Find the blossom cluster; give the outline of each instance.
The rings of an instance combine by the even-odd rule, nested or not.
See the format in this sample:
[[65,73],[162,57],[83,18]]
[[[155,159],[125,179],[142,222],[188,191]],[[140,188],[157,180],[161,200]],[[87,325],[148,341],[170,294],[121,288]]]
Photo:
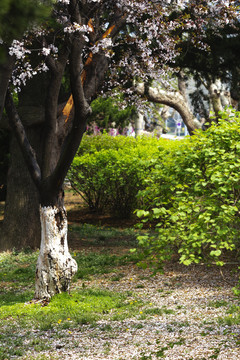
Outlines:
[[44,56],[48,56],[52,51],[53,54],[57,54],[58,52],[58,48],[52,44],[51,44],[47,47],[43,47],[41,51]]
[[58,0],[58,3],[69,5],[70,4],[70,0]]
[[79,32],[82,33],[87,33],[92,32],[92,28],[90,26],[86,25],[82,25],[75,22],[74,23],[69,26],[68,26],[64,28],[64,32],[69,33]]
[[112,53],[112,52],[108,50],[111,49],[113,45],[112,39],[110,38],[105,38],[99,41],[95,44],[90,49],[93,54],[100,53],[98,52],[103,51],[107,57],[111,57]]
[[31,51],[26,48],[23,41],[13,40],[13,41],[10,47],[9,48],[9,55],[14,56],[18,59],[21,59],[25,57],[26,55],[31,53]]
[[[37,73],[49,70],[46,64],[47,58],[51,57],[53,61],[57,62],[60,51],[70,38],[79,33],[85,40],[82,51],[82,60],[86,59],[90,53],[94,56],[99,53],[109,58],[109,78],[107,79],[109,88],[120,87],[125,88],[127,96],[133,96],[129,80],[135,77],[145,80],[152,79],[166,78],[168,63],[173,64],[181,49],[178,45],[177,32],[181,32],[191,44],[205,51],[209,51],[206,39],[206,30],[211,29],[216,32],[227,24],[233,24],[238,16],[233,5],[235,1],[229,0],[224,2],[219,0],[206,1],[182,0],[175,1],[165,0],[154,2],[147,0],[119,0],[116,5],[110,0],[90,0],[83,2],[79,8],[80,15],[78,19],[70,14],[70,7],[65,6],[71,4],[71,0],[57,0],[53,6],[53,16],[59,26],[54,30],[48,25],[32,28],[29,34],[25,34],[23,40],[14,40],[9,48],[9,54],[16,57],[16,67],[13,74],[13,84],[19,89],[26,81]],[[106,31],[118,18],[126,16],[125,25],[117,37],[112,38],[111,31],[105,36]],[[31,65],[31,55],[37,52],[39,56],[39,65]],[[169,18],[173,10],[178,9],[179,16],[175,18]],[[89,23],[89,15],[85,14],[91,14],[91,27]]]

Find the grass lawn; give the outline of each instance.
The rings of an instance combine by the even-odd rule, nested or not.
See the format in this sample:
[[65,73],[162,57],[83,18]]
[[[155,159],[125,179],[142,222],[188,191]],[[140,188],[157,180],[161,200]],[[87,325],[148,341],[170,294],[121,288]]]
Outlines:
[[124,360],[128,359],[141,360],[164,358],[174,359],[198,360],[209,359],[236,360],[240,358],[240,312],[239,299],[232,293],[232,288],[237,282],[239,274],[232,267],[212,268],[197,266],[184,267],[175,263],[166,265],[165,273],[152,276],[149,270],[139,269],[136,264],[138,260],[136,253],[130,253],[129,249],[136,246],[136,230],[132,227],[109,226],[114,224],[108,218],[84,223],[71,221],[76,215],[70,210],[79,206],[71,196],[70,207],[69,242],[72,253],[78,264],[78,271],[73,280],[70,293],[59,294],[53,297],[50,302],[34,300],[35,269],[38,253],[27,250],[0,253],[0,360],[20,359],[25,360],[38,360],[99,359]]
[[[4,252],[0,254],[0,326],[1,330],[0,339],[0,359],[4,360],[16,356],[21,356],[30,348],[42,350],[47,349],[49,345],[39,343],[35,337],[36,333],[40,333],[50,330],[55,332],[56,338],[61,330],[71,330],[86,324],[94,327],[97,321],[101,319],[114,320],[123,319],[138,315],[143,302],[135,298],[131,291],[115,292],[97,287],[87,287],[86,282],[94,275],[112,273],[116,274],[112,281],[117,281],[122,277],[118,272],[118,267],[132,263],[135,259],[129,254],[111,254],[105,251],[96,252],[75,250],[72,254],[78,264],[78,271],[73,280],[72,289],[70,294],[65,293],[54,296],[49,303],[34,301],[34,287],[35,269],[38,252]],[[93,227],[88,233],[86,225],[83,229],[85,238],[93,237]],[[103,231],[104,236],[108,238],[108,230],[94,230],[98,235]],[[76,230],[78,234],[80,230],[77,226]]]

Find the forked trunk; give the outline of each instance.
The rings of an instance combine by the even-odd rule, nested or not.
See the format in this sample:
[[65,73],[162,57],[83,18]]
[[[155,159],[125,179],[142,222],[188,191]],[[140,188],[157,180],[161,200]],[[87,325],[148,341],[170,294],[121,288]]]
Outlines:
[[41,243],[40,252],[37,263],[36,276],[36,281],[35,298],[40,299],[48,299],[58,293],[69,291],[71,278],[77,271],[77,262],[72,258],[68,248],[67,239],[67,217],[65,207],[60,207],[50,206],[44,207],[40,206],[41,234]]

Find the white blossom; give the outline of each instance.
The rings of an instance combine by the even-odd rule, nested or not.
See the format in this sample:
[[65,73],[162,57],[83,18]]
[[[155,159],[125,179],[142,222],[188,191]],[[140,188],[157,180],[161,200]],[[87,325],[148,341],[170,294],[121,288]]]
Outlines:
[[57,54],[58,52],[58,48],[52,44],[50,44],[49,47],[54,54]]
[[43,47],[41,51],[44,56],[48,56],[52,51],[53,54],[57,54],[58,53],[58,49],[55,45],[51,44],[47,47]]
[[58,0],[58,3],[60,3],[64,4],[69,5],[70,1],[71,0]]
[[[109,72],[111,76],[108,80],[109,88],[121,86],[126,88],[133,77],[140,77],[144,80],[149,78],[156,79],[167,74],[167,63],[173,64],[179,52],[175,35],[179,28],[184,36],[184,30],[188,41],[193,46],[205,51],[209,50],[206,40],[206,30],[210,28],[212,32],[219,34],[221,30],[226,24],[233,25],[239,15],[234,9],[233,1],[212,0],[204,6],[200,3],[187,0],[170,1],[166,0],[154,2],[147,0],[120,0],[116,3],[109,0],[86,0],[87,6],[92,22],[91,26],[73,22],[69,10],[70,0],[55,0],[53,4],[54,8],[53,15],[58,24],[58,30],[54,33],[53,29],[49,32],[49,28],[36,26],[31,28],[30,36],[26,33],[21,41],[15,39],[9,49],[9,54],[16,56],[17,62],[13,82],[17,87],[21,87],[36,72],[48,71],[47,67],[42,58],[51,55],[56,62],[58,58],[58,49],[56,45],[67,40],[69,34],[79,33],[84,41],[81,57],[82,55],[83,61],[88,58],[90,51],[94,54],[101,53],[110,58],[109,65]],[[126,24],[132,33],[123,32],[112,40],[110,32],[106,38],[102,38],[107,29],[112,24],[116,5],[119,11],[127,15]],[[170,21],[167,16],[175,9],[189,8],[192,3],[191,10],[193,17],[184,17]],[[35,50],[39,56],[39,64],[33,69],[29,68],[30,55]],[[83,21],[88,21],[87,17],[80,11]],[[98,15],[102,12],[101,5],[107,17]],[[36,44],[41,44],[36,50],[32,47]],[[126,94],[132,96],[131,90]]]
[[92,28],[90,26],[86,25],[81,25],[75,22],[73,24],[69,26],[64,28],[64,32],[71,33],[77,32],[86,33],[92,32]]
[[45,56],[48,56],[50,54],[51,50],[50,48],[45,48],[45,46],[42,50],[42,54]]
[[43,63],[40,67],[39,65],[39,71],[42,72],[40,71],[47,72],[49,69],[45,63]]
[[111,38],[105,38],[101,40],[100,40],[92,47],[89,49],[91,50],[93,54],[98,53],[101,51],[104,51],[107,57],[111,57],[111,54],[109,50],[113,45],[112,40]]
[[17,59],[21,59],[24,58],[27,53],[29,54],[32,52],[24,47],[24,43],[17,40],[13,40],[12,44],[9,49],[9,55],[14,56],[16,56]]

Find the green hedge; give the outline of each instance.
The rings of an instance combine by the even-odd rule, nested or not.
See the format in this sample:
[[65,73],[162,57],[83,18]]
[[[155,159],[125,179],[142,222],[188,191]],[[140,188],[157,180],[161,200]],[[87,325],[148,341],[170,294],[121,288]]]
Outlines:
[[199,131],[192,137],[179,143],[179,148],[169,152],[164,158],[159,158],[154,168],[147,180],[146,188],[140,194],[145,200],[144,205],[137,213],[144,221],[154,223],[156,233],[152,236],[139,236],[139,243],[143,247],[147,259],[157,266],[174,254],[178,253],[180,262],[187,265],[207,261],[222,265],[228,252],[235,250],[232,256],[238,256],[239,249],[240,211],[240,113],[231,109],[221,113],[222,119],[219,120],[219,124],[214,124],[206,131]]
[[96,136],[85,136],[80,147],[77,155],[74,160],[68,176],[73,188],[80,194],[89,206],[91,210],[95,211],[110,212],[119,217],[129,217],[136,208],[142,203],[142,199],[137,197],[138,191],[145,188],[145,181],[155,164],[157,158],[159,159],[166,149],[173,144],[169,141],[152,138],[140,137],[136,139],[132,137],[119,136],[113,137],[105,134]]

